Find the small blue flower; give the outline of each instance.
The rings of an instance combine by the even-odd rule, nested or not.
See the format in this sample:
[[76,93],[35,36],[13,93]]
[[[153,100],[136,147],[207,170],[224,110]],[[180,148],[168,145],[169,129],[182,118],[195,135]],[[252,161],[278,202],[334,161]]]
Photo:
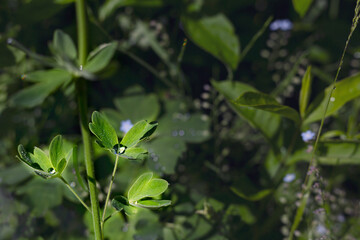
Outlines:
[[308,131],[301,133],[301,136],[304,142],[307,142],[314,139],[315,135],[315,133],[310,130],[306,130]]
[[292,22],[288,19],[280,19],[272,22],[269,27],[271,31],[275,31],[279,30],[283,31],[287,31],[291,30],[293,26]]
[[120,131],[125,132],[123,133],[127,133],[133,126],[132,122],[130,121],[132,120],[127,119],[129,120],[125,120],[121,122]]
[[327,233],[327,228],[323,225],[321,224],[316,227],[316,232],[321,235],[323,235]]
[[283,179],[284,182],[289,183],[293,181],[296,177],[297,176],[293,173],[289,173],[288,175],[287,173]]

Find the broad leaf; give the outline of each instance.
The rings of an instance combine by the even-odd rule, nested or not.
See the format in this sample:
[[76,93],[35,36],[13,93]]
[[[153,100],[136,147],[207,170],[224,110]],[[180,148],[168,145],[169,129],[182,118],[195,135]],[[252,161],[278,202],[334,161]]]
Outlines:
[[125,134],[125,135],[123,139],[122,139],[120,143],[128,148],[132,147],[145,138],[150,136],[156,129],[158,124],[157,122],[152,122],[148,123],[147,121],[143,120],[138,122]]
[[68,58],[73,60],[76,59],[77,54],[77,50],[74,43],[69,35],[65,33],[61,30],[56,30],[54,33],[53,41],[53,45],[52,45],[57,54],[63,57],[65,56]]
[[302,17],[305,15],[309,8],[313,0],[292,0],[292,2],[294,6],[295,11]]
[[44,151],[43,151],[39,148],[35,147],[33,156],[34,162],[38,163],[41,168],[42,169],[46,172],[49,172],[52,167],[52,169],[56,168],[54,166],[49,159],[49,158]]
[[163,4],[163,0],[107,0],[100,8],[99,13],[99,17],[102,22],[104,20],[108,17],[118,8],[127,6],[150,7],[155,7],[162,6]]
[[119,195],[119,196],[114,197],[111,202],[111,204],[116,210],[120,212],[120,211],[124,210],[125,213],[129,216],[130,216],[134,215],[137,211],[137,209],[130,205],[129,204],[128,199],[123,196]]
[[144,198],[151,197],[155,197],[165,192],[168,187],[168,182],[162,179],[153,179],[153,173],[149,172],[150,173],[145,173],[140,176],[134,183],[129,190],[128,194],[128,198],[130,203],[131,204],[135,202]]
[[252,126],[256,129],[260,130],[267,139],[271,141],[272,137],[274,137],[278,130],[280,125],[280,117],[276,114],[269,112],[264,111],[259,109],[241,106],[232,102],[240,95],[248,91],[257,91],[256,89],[246,84],[238,82],[227,81],[217,82],[212,80],[212,84],[215,88],[218,91],[222,94],[233,109],[238,115],[246,120]]
[[64,83],[70,81],[72,77],[70,73],[62,69],[56,69],[55,67],[55,69],[35,71],[27,74],[24,74],[22,77],[23,80],[31,82],[36,82],[55,81],[60,81]]
[[303,77],[302,82],[299,100],[299,108],[301,117],[304,118],[307,106],[308,106],[309,101],[311,93],[311,81],[312,83],[311,74],[311,66],[309,66]]
[[[63,141],[61,135],[57,135],[59,136],[54,137],[50,144],[49,150],[50,154],[50,158],[51,162],[54,167],[57,167],[59,162],[66,156],[64,156],[63,147]],[[48,170],[46,169],[45,169],[43,170]]]
[[119,156],[126,158],[130,160],[144,160],[146,158],[147,154],[147,150],[143,149],[144,148],[133,147],[131,148],[127,148],[124,153]]
[[96,111],[94,111],[92,115],[92,123],[89,123],[89,127],[92,133],[100,140],[102,145],[109,150],[112,150],[114,146],[118,144],[118,140],[117,135],[115,130],[110,124],[104,116],[100,113]]
[[10,99],[10,103],[15,106],[29,108],[42,104],[46,97],[47,97],[64,83],[65,79],[57,79],[51,80],[44,82],[40,82],[36,84],[26,88],[18,92]]
[[[326,114],[326,117],[332,115],[346,103],[360,96],[360,74],[359,74],[346,78],[343,80],[336,83],[336,88],[333,92]],[[316,99],[310,104],[307,116],[304,121],[304,125],[316,121],[321,120],[323,116],[330,92],[333,87],[334,86],[330,86],[325,89],[324,93],[318,95]]]
[[139,200],[141,201],[137,201],[136,204],[133,204],[138,207],[153,209],[151,208],[159,208],[171,205],[171,200]]
[[89,71],[87,72],[95,73],[101,70],[106,67],[114,55],[117,47],[117,43],[115,42],[111,42],[113,43],[103,44],[101,45],[92,52],[89,55],[87,62],[84,67],[84,70]]
[[240,106],[251,107],[262,110],[274,113],[290,119],[294,121],[297,124],[301,123],[300,122],[300,117],[297,111],[294,109],[290,107],[282,105],[275,100],[274,98],[269,95],[263,93],[257,92],[249,92],[251,91],[241,94],[233,103],[236,105]]
[[224,14],[218,14],[213,16],[196,19],[185,16],[182,17],[181,20],[186,33],[190,39],[200,47],[214,56],[233,69],[237,68],[240,56],[240,45],[238,37],[236,36],[234,28],[232,24]]
[[[316,153],[317,163],[325,165],[333,165],[352,164],[356,164],[356,165],[360,164],[360,142],[351,142],[323,141],[319,142],[318,149]],[[308,146],[304,146],[304,147],[294,152],[294,154],[287,159],[287,164],[291,165],[299,161],[310,161],[312,154],[306,151]]]

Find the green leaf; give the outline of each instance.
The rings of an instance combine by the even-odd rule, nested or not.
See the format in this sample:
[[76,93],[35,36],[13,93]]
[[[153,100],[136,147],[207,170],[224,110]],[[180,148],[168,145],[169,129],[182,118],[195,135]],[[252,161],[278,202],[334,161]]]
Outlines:
[[130,160],[144,160],[146,158],[147,154],[147,150],[146,150],[142,148],[133,147],[131,148],[127,148],[124,153],[119,156],[126,158]]
[[274,113],[290,119],[294,121],[297,124],[301,123],[300,122],[300,117],[297,111],[294,109],[290,107],[279,104],[274,98],[269,95],[263,93],[257,92],[245,92],[237,99],[233,102],[236,105],[242,106],[251,107]]
[[[360,165],[360,143],[356,141],[357,142],[351,142],[329,141],[320,141],[318,147],[318,149],[316,154],[317,162],[323,165],[334,165],[353,164]],[[311,161],[312,154],[307,151],[307,146],[303,146],[303,147],[294,152],[294,154],[287,159],[287,164],[290,165],[294,164],[299,161]]]
[[34,149],[34,153],[33,158],[35,163],[36,162],[40,166],[43,171],[48,172],[55,168],[52,164],[49,158],[46,153],[39,148],[35,147]]
[[89,123],[89,127],[92,133],[100,140],[102,145],[109,150],[112,150],[114,146],[118,144],[118,140],[117,135],[115,130],[110,124],[104,116],[100,113],[96,111],[94,111],[92,115],[92,123]]
[[58,69],[54,68],[56,69],[44,70],[36,71],[26,74],[22,75],[22,79],[31,82],[39,82],[52,81],[61,82],[65,83],[71,80],[72,77],[70,73],[65,70],[61,69]]
[[[356,75],[346,78],[343,80],[336,83],[336,89],[333,91],[331,100],[326,113],[326,117],[332,115],[346,103],[360,96],[360,74],[356,74]],[[322,94],[318,95],[315,100],[311,103],[309,107],[307,116],[304,121],[304,125],[315,121],[321,120],[325,111],[325,108],[328,100],[329,94],[333,86],[328,86]]]
[[46,97],[47,97],[64,83],[65,79],[54,79],[49,81],[36,83],[36,84],[21,90],[14,95],[12,97],[10,100],[10,104],[14,106],[21,107],[29,108],[42,104]]
[[63,30],[56,30],[54,33],[53,41],[53,45],[52,45],[57,54],[63,57],[65,56],[68,58],[73,60],[76,59],[77,55],[77,50],[75,45],[70,36],[62,31]]
[[307,106],[308,106],[309,101],[311,93],[311,81],[312,83],[311,74],[311,66],[309,66],[306,71],[303,77],[299,100],[299,104],[300,114],[302,118],[304,118]]
[[154,173],[150,172],[149,173],[145,173],[140,176],[134,183],[129,190],[128,195],[129,203],[132,204],[139,200],[140,200],[147,197],[155,197],[165,192],[168,187],[168,183],[166,180],[160,179],[153,179],[153,174]]
[[120,195],[115,197],[114,197],[111,202],[111,204],[116,210],[120,212],[120,211],[124,210],[125,213],[129,216],[130,216],[134,215],[137,211],[137,209],[130,205],[126,197]]
[[99,14],[99,19],[102,21],[106,19],[108,17],[118,8],[127,6],[144,7],[158,7],[163,5],[163,0],[108,0],[100,7]]
[[159,208],[171,205],[171,200],[139,200],[141,201],[137,201],[134,205],[138,207],[153,209],[155,208]]
[[233,103],[233,101],[240,95],[248,91],[258,91],[249,85],[243,83],[230,81],[222,81],[220,82],[212,81],[212,84],[215,88],[218,91],[222,94],[233,109],[238,115],[246,120],[250,125],[256,129],[260,130],[269,142],[273,143],[272,139],[275,135],[279,129],[280,125],[280,116],[276,114],[258,109],[254,108],[250,108]]
[[[154,94],[150,94],[148,95],[133,95],[115,99],[114,103],[116,107],[122,114],[125,117],[133,122],[136,122],[145,119],[151,121],[155,121],[160,112],[160,105],[157,96]],[[136,109],[136,111],[133,110]]]
[[18,152],[20,156],[19,158],[25,163],[30,166],[33,162],[30,157],[29,153],[27,152],[22,144],[18,145]]
[[158,123],[156,122],[152,122],[148,123],[145,119],[141,121],[137,122],[125,135],[123,139],[122,139],[120,143],[128,148],[132,147],[138,143],[140,141],[151,135],[156,129],[158,125]]
[[[49,148],[49,152],[50,158],[53,168],[57,167],[59,162],[64,158],[63,145],[62,135],[56,135],[58,136],[54,137],[50,144]],[[43,169],[46,170],[48,169]]]
[[230,215],[237,215],[241,217],[241,220],[248,224],[252,224],[256,222],[256,218],[249,208],[248,206],[239,204],[231,204],[227,209],[225,215],[227,217]]
[[117,43],[115,42],[111,42],[113,43],[103,44],[101,45],[90,53],[87,62],[84,67],[84,70],[89,71],[87,72],[95,73],[101,70],[107,66],[114,55],[117,47]]
[[304,16],[308,10],[313,0],[292,0],[292,2],[294,6],[295,11],[302,17],[304,17]]
[[213,16],[196,19],[185,16],[182,17],[181,20],[186,33],[191,40],[200,47],[214,56],[220,60],[225,64],[230,66],[234,70],[237,68],[240,56],[240,44],[237,36],[236,36],[234,28],[232,24],[224,14],[218,14]]
[[272,191],[273,190],[269,189],[262,190],[255,194],[250,195],[250,196],[245,194],[238,189],[234,187],[229,188],[238,196],[249,201],[258,201],[269,195]]

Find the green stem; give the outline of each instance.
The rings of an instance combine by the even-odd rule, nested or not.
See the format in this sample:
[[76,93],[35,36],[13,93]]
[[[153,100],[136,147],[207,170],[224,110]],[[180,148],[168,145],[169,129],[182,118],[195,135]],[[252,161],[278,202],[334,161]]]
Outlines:
[[111,180],[110,182],[108,191],[104,207],[104,211],[103,212],[101,224],[102,230],[104,230],[104,224],[105,220],[106,210],[111,193],[112,187],[112,185],[114,181],[115,175],[117,168],[118,163],[119,155],[116,155],[116,158],[114,167]]
[[[79,116],[80,118],[80,125],[84,147],[84,152],[88,183],[90,195],[92,215],[95,238],[97,240],[101,240],[102,238],[100,219],[99,208],[99,204],[97,196],[96,182],[95,178],[94,167],[92,160],[92,156],[91,141],[90,134],[88,129],[87,106],[87,88],[85,80],[80,78],[76,80],[75,86],[77,95]],[[85,0],[76,0],[77,34],[78,32],[78,62],[81,67],[86,63],[87,55],[87,26],[86,7]]]
[[62,181],[69,189],[75,196],[86,209],[91,213],[91,212],[90,208],[86,205],[78,195],[68,183],[62,176],[60,178]]

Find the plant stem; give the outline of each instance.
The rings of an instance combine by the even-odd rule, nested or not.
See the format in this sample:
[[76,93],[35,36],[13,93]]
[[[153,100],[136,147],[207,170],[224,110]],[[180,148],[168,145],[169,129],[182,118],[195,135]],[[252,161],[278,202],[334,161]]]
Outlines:
[[118,163],[119,155],[116,155],[116,158],[114,167],[111,180],[110,182],[108,191],[104,207],[104,211],[103,212],[101,224],[102,230],[104,230],[104,224],[105,220],[106,210],[111,193],[112,187],[112,185],[114,181],[115,175],[117,168]]
[[[101,240],[102,238],[100,219],[99,208],[99,204],[97,196],[96,182],[95,178],[94,167],[92,160],[92,156],[91,141],[90,134],[88,129],[87,106],[87,89],[85,80],[81,78],[75,80],[76,81],[75,85],[78,103],[78,108],[80,120],[80,125],[84,147],[84,152],[88,183],[90,195],[92,215],[95,238],[97,240]],[[87,55],[87,28],[86,7],[85,0],[76,0],[77,34],[78,32],[78,62],[81,67],[86,63]]]
[[60,178],[62,181],[69,189],[76,197],[85,208],[91,213],[91,210],[90,209],[82,200],[74,190],[62,176]]

